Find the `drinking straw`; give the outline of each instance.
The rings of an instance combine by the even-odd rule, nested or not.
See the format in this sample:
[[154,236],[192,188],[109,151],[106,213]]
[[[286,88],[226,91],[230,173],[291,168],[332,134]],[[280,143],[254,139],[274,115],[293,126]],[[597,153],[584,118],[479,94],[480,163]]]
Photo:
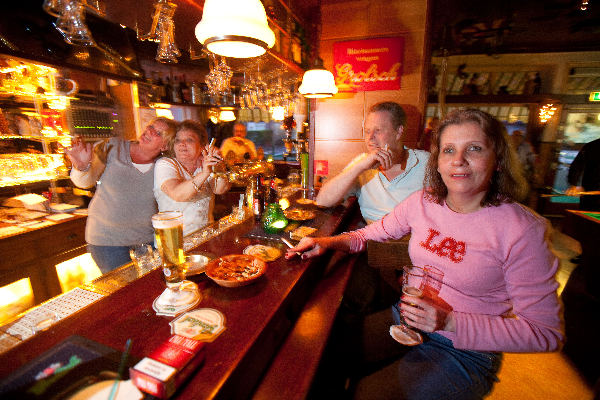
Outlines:
[[124,352],[122,354],[118,370],[117,377],[114,382],[109,395],[108,400],[114,400],[119,383],[121,380],[127,361],[131,346],[132,339],[130,338],[126,340]]

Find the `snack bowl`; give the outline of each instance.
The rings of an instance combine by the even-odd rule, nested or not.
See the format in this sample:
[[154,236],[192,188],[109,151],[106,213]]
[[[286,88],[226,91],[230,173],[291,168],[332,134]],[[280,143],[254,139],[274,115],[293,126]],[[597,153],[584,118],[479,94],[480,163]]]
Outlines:
[[220,286],[227,287],[238,287],[247,285],[252,283],[262,276],[266,270],[266,263],[258,258],[250,255],[242,254],[243,255],[235,254],[217,258],[209,262],[206,266],[205,272],[208,277]]
[[199,254],[190,254],[185,257],[185,261],[187,265],[187,270],[186,274],[187,276],[204,273],[205,272],[205,268],[208,263],[215,258],[213,255],[206,253],[201,253]]
[[296,221],[304,221],[309,220],[315,218],[316,214],[315,211],[306,209],[298,208],[289,208],[284,211],[284,214],[288,219]]

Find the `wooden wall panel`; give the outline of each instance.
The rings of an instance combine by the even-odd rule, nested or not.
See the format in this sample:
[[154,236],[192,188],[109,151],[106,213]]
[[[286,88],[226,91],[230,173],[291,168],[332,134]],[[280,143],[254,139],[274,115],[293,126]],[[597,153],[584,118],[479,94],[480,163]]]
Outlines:
[[[363,132],[362,132],[365,101],[365,92],[359,92],[340,95],[326,101],[317,102],[316,123],[316,129],[315,140],[363,140]],[[343,111],[343,116],[341,119],[339,114]]]
[[362,129],[365,113],[369,106],[380,101],[396,101],[404,107],[407,113],[407,126],[405,140],[407,146],[414,147],[421,130],[425,104],[425,91],[424,66],[426,62],[426,28],[429,0],[408,0],[396,1],[374,0],[340,2],[322,5],[321,10],[322,25],[319,52],[326,68],[333,72],[333,47],[336,42],[351,40],[358,40],[378,37],[401,36],[405,39],[404,63],[401,78],[401,89],[392,91],[374,91],[354,93],[341,93],[330,99],[318,100],[315,127],[315,159],[329,159],[329,176],[334,176],[356,155],[365,150]]

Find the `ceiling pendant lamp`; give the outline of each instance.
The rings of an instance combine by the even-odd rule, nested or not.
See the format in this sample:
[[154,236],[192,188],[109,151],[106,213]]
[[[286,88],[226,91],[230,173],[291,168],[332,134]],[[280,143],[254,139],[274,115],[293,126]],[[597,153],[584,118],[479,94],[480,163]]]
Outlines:
[[234,108],[224,107],[220,109],[219,118],[218,116],[219,121],[226,122],[235,121],[236,117],[234,112]]
[[324,68],[322,60],[317,58],[312,69],[309,70],[304,73],[302,82],[298,90],[305,98],[326,98],[331,97],[338,92],[333,75],[331,72]]
[[265,53],[267,49],[273,46],[275,42],[275,35],[268,25],[265,10],[260,0],[205,0],[202,19],[197,25],[195,29],[196,38],[211,52],[227,57],[244,58],[256,57]]

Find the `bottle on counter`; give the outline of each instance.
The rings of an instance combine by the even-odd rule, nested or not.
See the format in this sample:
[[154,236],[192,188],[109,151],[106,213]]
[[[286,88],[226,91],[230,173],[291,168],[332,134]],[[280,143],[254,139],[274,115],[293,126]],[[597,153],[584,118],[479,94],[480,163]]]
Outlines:
[[195,81],[193,81],[190,88],[191,98],[191,103],[196,104],[202,104],[202,94],[200,85]]
[[157,88],[156,96],[158,101],[164,101],[164,99],[166,95],[165,86],[163,81],[158,73],[157,74],[157,78],[154,83],[156,88]]
[[164,86],[165,90],[164,91],[165,95],[163,99],[163,102],[165,102],[169,103],[173,101],[172,98],[172,86],[170,80],[170,78],[168,76],[165,78],[165,82]]
[[262,174],[257,174],[255,178],[252,182],[252,208],[255,221],[260,221],[264,210],[264,200],[265,200],[263,192],[262,183]]
[[309,174],[309,153],[307,152],[303,149],[301,153],[300,153],[301,175],[301,186],[304,190],[308,188]]
[[173,77],[172,90],[172,102],[175,103],[182,103],[182,97],[181,86],[179,82],[177,76]]
[[266,191],[265,202],[265,209],[269,204],[273,203],[277,203],[278,199],[277,198],[277,187],[274,176],[270,178],[269,186]]
[[191,103],[191,90],[189,86],[186,82],[185,74],[183,74],[181,78],[180,85],[182,101],[184,103]]

